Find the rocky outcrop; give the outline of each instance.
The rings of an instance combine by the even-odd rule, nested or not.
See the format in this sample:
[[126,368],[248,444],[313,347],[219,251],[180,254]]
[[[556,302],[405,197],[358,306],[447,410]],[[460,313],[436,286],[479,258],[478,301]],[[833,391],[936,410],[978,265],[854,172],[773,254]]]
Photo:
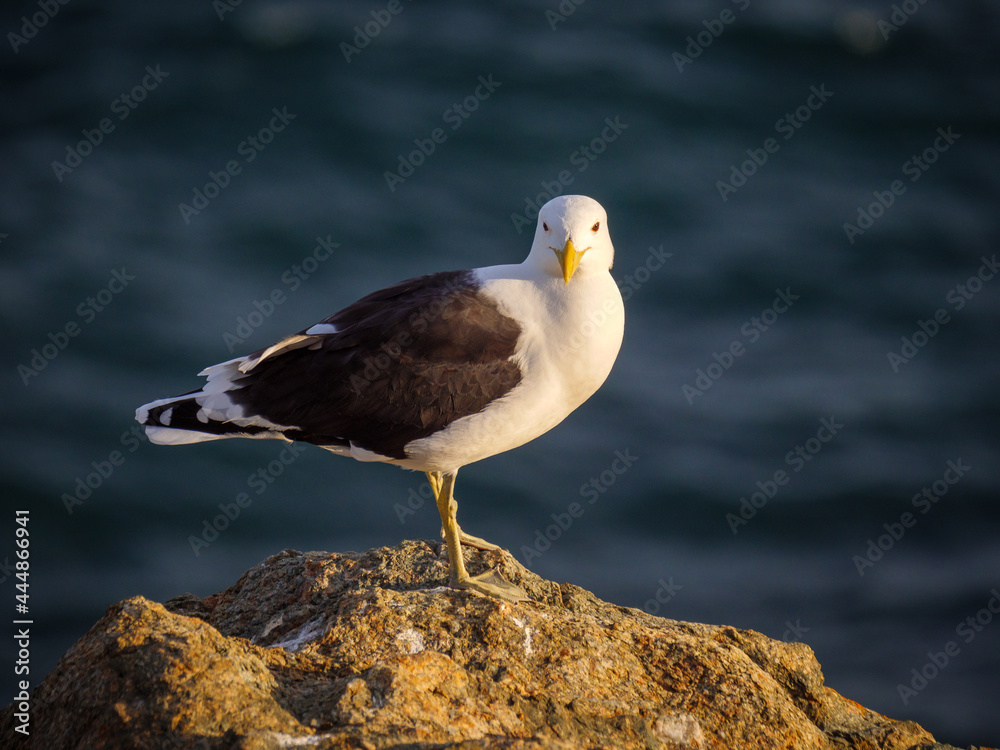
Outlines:
[[[493,567],[530,594],[531,602],[514,605],[445,587],[448,560],[440,543],[406,542],[396,547],[344,554],[285,551],[257,565],[226,591],[201,599],[189,594],[160,604],[136,596],[116,604],[64,657],[31,696],[31,746],[51,750],[66,748],[613,748],[716,749],[771,748],[944,749],[914,722],[896,721],[868,710],[825,687],[819,664],[808,646],[775,641],[755,632],[668,620],[604,602],[577,586],[549,582],[525,570],[508,553],[465,551],[471,574]],[[2,714],[2,742],[15,741],[13,710],[10,706]]]

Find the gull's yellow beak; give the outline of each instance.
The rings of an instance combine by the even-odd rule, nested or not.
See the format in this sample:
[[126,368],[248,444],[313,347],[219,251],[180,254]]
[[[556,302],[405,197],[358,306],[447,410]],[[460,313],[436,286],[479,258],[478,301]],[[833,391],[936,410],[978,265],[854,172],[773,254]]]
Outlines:
[[559,261],[563,274],[564,281],[567,285],[578,267],[581,259],[586,250],[578,252],[571,239],[567,241],[563,249],[554,251]]

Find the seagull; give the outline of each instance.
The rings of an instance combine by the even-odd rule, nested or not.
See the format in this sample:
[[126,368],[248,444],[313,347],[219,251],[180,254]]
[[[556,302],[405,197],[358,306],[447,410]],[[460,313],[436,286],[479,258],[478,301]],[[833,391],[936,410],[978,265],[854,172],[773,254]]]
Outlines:
[[570,195],[553,198],[540,209],[529,256],[521,263],[435,273],[408,280],[370,294],[320,322],[259,351],[205,368],[199,375],[207,379],[199,390],[147,403],[135,411],[152,443],[174,445],[237,437],[303,441],[363,462],[382,462],[426,473],[435,497],[449,557],[450,586],[515,603],[529,599],[524,591],[493,570],[470,577],[463,562],[462,545],[492,551],[500,547],[460,530],[454,488],[459,468],[524,444],[552,429],[597,391],[609,375],[620,348],[624,329],[624,303],[611,273],[614,251],[603,206],[588,196]]

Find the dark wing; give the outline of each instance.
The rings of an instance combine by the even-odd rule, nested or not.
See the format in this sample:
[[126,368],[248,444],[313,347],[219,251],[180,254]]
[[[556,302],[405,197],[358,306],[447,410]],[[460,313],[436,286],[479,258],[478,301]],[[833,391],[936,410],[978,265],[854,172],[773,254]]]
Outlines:
[[406,457],[404,445],[442,429],[456,419],[481,411],[490,402],[505,395],[521,381],[521,371],[512,359],[521,330],[518,322],[502,314],[492,301],[482,296],[470,271],[440,273],[405,281],[365,297],[321,322],[338,327],[335,333],[308,336],[303,330],[302,346],[291,346],[260,360],[228,395],[249,414],[259,415],[278,425],[294,425],[299,429],[284,431],[288,437],[321,445],[355,445],[398,460]]

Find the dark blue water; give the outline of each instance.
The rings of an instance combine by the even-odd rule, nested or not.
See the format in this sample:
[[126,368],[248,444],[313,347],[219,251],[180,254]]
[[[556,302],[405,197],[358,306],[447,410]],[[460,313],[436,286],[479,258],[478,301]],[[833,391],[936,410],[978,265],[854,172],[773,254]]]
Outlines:
[[[552,433],[516,451],[463,469],[458,485],[463,527],[505,545],[538,574],[587,587],[606,599],[678,619],[730,624],[810,644],[832,688],[894,718],[917,720],[946,742],[1000,744],[1000,516],[998,200],[1000,196],[1000,10],[988,2],[867,3],[691,2],[614,8],[586,2],[564,16],[556,3],[261,3],[180,2],[159,6],[73,0],[49,19],[34,2],[9,3],[0,14],[0,304],[3,327],[1,601],[14,610],[14,509],[30,510],[31,684],[117,599],[217,592],[258,561],[282,548],[348,550],[437,535],[434,507],[419,502],[423,476],[337,458],[315,448],[292,457],[279,443],[235,441],[175,448],[149,446],[130,433],[135,406],[196,387],[200,368],[272,343],[390,282],[432,271],[520,261],[529,247],[534,205],[559,191],[591,194],[607,208],[628,315],[625,343],[613,374],[599,394]],[[205,526],[242,493],[253,501],[208,545]],[[2,703],[12,698],[13,673],[4,669]]]

